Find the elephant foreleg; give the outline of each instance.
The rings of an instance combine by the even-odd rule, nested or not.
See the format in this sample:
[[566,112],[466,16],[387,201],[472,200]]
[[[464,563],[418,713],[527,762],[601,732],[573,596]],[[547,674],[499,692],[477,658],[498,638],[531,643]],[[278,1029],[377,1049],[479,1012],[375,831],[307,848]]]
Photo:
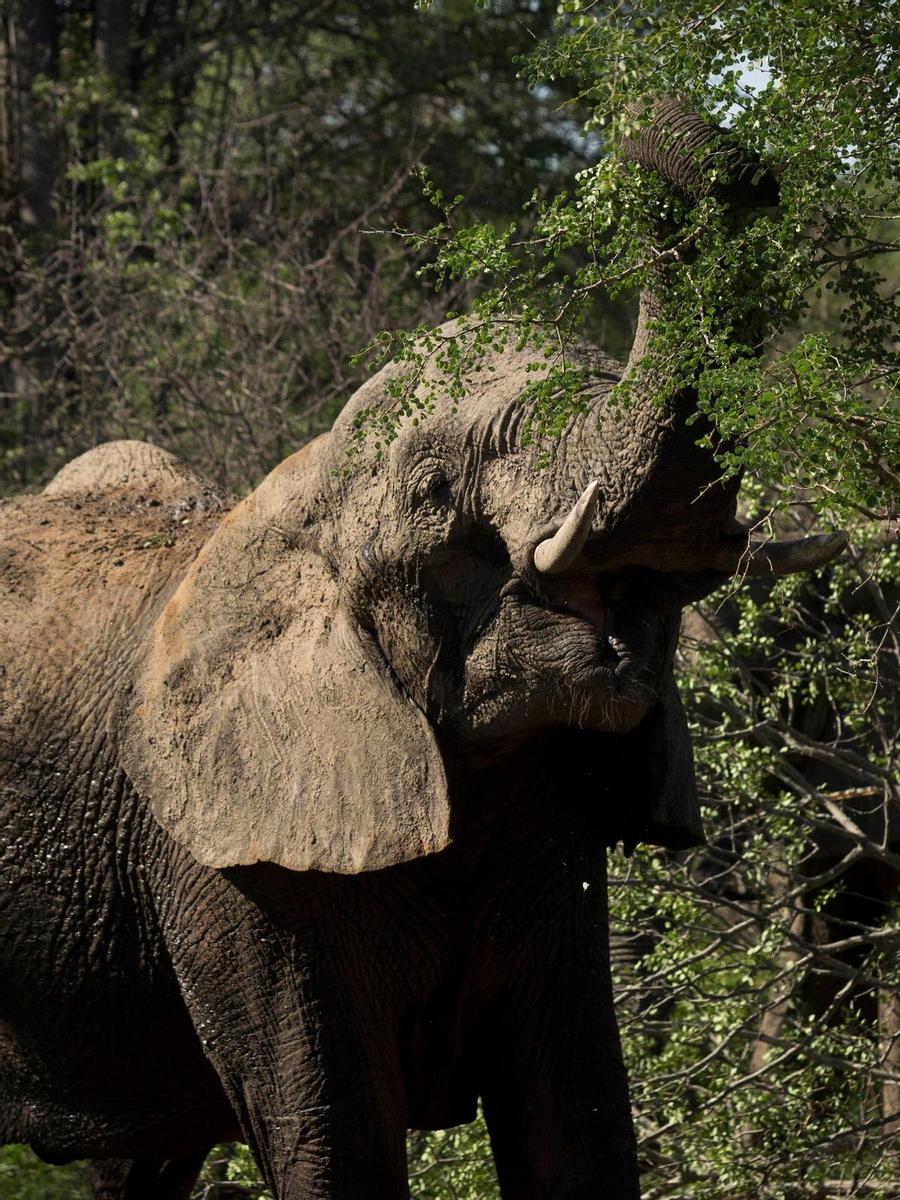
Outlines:
[[[365,961],[365,946],[343,934],[339,914],[314,912],[327,885],[305,892],[304,883],[283,872],[262,869],[238,875],[245,888],[256,887],[260,905],[249,913],[242,909],[225,924],[231,936],[208,940],[182,975],[189,1007],[206,1040],[208,1054],[274,1200],[405,1200],[409,1195],[405,1153],[406,1097],[391,1011],[381,996],[378,971]],[[312,909],[315,919],[302,916]]]
[[188,1200],[205,1161],[208,1148],[193,1155],[172,1159],[94,1160],[89,1167],[89,1180],[96,1200]]
[[273,1096],[265,1082],[261,1086],[243,1084],[244,1106],[236,1105],[247,1141],[274,1200],[401,1200],[409,1200],[404,1131],[400,1122],[390,1123],[375,1098],[359,1093],[315,1104],[288,1098],[287,1091]]
[[579,884],[577,901],[562,927],[540,933],[555,949],[542,963],[533,958],[515,976],[497,1002],[484,1033],[481,1092],[504,1200],[639,1200],[637,1159],[626,1075],[613,1005],[604,899],[582,896]]
[[[518,1006],[507,1012],[493,1032],[495,1039],[483,1088],[483,1102],[504,1200],[638,1200],[639,1194],[635,1144],[626,1076],[612,1019],[595,1011],[565,1012],[554,1006],[544,1011],[539,1004],[526,1013]],[[605,1028],[594,1029],[599,1018]]]

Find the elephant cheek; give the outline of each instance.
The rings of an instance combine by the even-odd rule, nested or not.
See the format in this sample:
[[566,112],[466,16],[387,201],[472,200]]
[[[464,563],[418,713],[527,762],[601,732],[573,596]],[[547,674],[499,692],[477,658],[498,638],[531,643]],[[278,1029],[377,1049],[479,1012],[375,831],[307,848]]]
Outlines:
[[439,647],[424,612],[412,606],[397,604],[392,596],[386,596],[372,608],[367,624],[374,632],[383,656],[404,693],[424,712],[430,713],[430,694],[434,679]]

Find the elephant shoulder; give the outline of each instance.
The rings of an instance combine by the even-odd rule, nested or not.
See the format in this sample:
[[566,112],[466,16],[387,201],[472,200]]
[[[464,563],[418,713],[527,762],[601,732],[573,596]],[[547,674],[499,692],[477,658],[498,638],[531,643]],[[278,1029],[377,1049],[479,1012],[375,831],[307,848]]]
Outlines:
[[197,503],[219,500],[214,485],[174,455],[158,446],[138,440],[123,439],[104,443],[78,456],[61,469],[44,489],[43,495],[52,499],[98,499],[116,496],[123,498],[129,494],[160,502],[194,499]]
[[74,459],[59,471],[41,493],[0,500],[0,617],[5,604],[17,611],[23,603],[36,604],[39,596],[46,607],[61,611],[68,604],[83,605],[88,594],[99,589],[108,601],[136,573],[144,593],[155,578],[164,580],[184,569],[230,505],[212,484],[172,454],[156,446],[136,440],[120,440],[103,444]]

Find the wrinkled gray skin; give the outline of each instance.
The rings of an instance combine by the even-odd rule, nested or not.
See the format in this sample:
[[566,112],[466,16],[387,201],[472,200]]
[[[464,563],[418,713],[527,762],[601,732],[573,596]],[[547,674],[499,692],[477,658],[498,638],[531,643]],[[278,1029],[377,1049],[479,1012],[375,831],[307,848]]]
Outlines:
[[[210,486],[160,449],[129,441],[100,447],[67,466],[42,494],[0,504],[0,914],[0,1140],[27,1142],[48,1159],[94,1158],[97,1195],[113,1200],[186,1197],[208,1147],[220,1140],[246,1138],[278,1200],[398,1200],[407,1195],[403,1132],[470,1121],[482,1096],[504,1196],[516,1200],[628,1200],[638,1195],[635,1149],[608,974],[604,847],[620,839],[682,847],[700,838],[689,745],[670,666],[683,602],[723,582],[745,543],[728,525],[735,502],[683,424],[691,396],[674,396],[668,409],[606,407],[619,366],[583,349],[594,372],[588,414],[574,421],[542,471],[522,441],[526,353],[507,352],[475,381],[467,404],[404,427],[380,465],[371,448],[342,476],[355,411],[383,403],[388,368],[351,400],[332,432],[290,458],[231,512]],[[599,480],[599,502],[586,543],[567,570],[545,575],[534,567],[534,550],[557,530],[591,478]]]

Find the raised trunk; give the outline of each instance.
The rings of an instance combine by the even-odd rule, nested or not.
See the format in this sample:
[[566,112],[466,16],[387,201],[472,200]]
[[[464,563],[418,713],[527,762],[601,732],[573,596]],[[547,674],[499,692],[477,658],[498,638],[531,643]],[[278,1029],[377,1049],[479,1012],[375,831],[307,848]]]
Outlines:
[[[723,481],[712,451],[696,445],[700,437],[713,431],[703,419],[687,424],[697,409],[695,388],[674,383],[676,364],[669,365],[655,345],[654,324],[662,318],[671,267],[662,260],[641,295],[638,324],[624,375],[633,390],[627,417],[634,428],[646,427],[647,444],[656,444],[648,476],[637,484],[630,502],[617,514],[616,525],[651,532],[643,553],[668,568],[697,565],[712,553],[733,514],[739,480]],[[777,203],[777,186],[771,174],[761,171],[759,160],[732,144],[723,132],[673,98],[657,102],[650,121],[635,138],[621,146],[622,157],[662,176],[671,187],[693,200],[710,191],[737,209],[748,210]],[[659,238],[671,244],[679,238],[677,228],[660,226]],[[716,169],[714,183],[708,176],[713,165]]]
[[[661,175],[672,188],[693,201],[712,194],[734,212],[749,212],[778,204],[778,184],[773,174],[763,168],[758,157],[733,143],[726,133],[674,98],[665,98],[655,105],[651,119],[636,137],[621,146],[621,158]],[[633,375],[653,347],[652,324],[659,317],[667,285],[667,266],[663,263],[655,270],[656,280],[641,295],[638,325],[628,363],[628,374]],[[690,254],[690,246],[679,248],[678,257],[685,258]],[[661,227],[660,235],[675,233],[674,229]]]
[[621,156],[661,175],[672,186],[692,200],[713,193],[736,209],[767,207],[778,204],[778,184],[771,172],[763,170],[759,159],[733,142],[725,130],[712,124],[682,101],[674,97],[664,97],[655,103],[651,119],[634,138],[624,143],[620,149]]
[[[665,251],[641,295],[638,324],[624,377],[633,390],[627,420],[652,451],[628,498],[620,505],[605,535],[627,542],[635,529],[643,532],[638,555],[667,569],[706,569],[724,573],[781,574],[814,568],[836,557],[847,545],[843,535],[814,538],[785,546],[771,543],[763,549],[750,545],[747,533],[733,519],[739,477],[723,480],[713,452],[697,444],[706,435],[714,438],[714,430],[705,418],[696,418],[697,396],[692,383],[675,382],[677,364],[668,362],[656,343],[655,324],[663,318],[665,297],[674,263],[691,255],[687,243],[665,257]],[[737,216],[778,204],[778,184],[772,173],[764,169],[757,157],[734,144],[724,132],[672,97],[657,102],[650,121],[634,139],[621,146],[622,158],[661,175],[671,187],[693,201],[712,194]],[[758,344],[764,321],[762,313],[757,324],[752,318],[734,335],[747,345]],[[660,240],[678,243],[678,229],[660,226]]]

